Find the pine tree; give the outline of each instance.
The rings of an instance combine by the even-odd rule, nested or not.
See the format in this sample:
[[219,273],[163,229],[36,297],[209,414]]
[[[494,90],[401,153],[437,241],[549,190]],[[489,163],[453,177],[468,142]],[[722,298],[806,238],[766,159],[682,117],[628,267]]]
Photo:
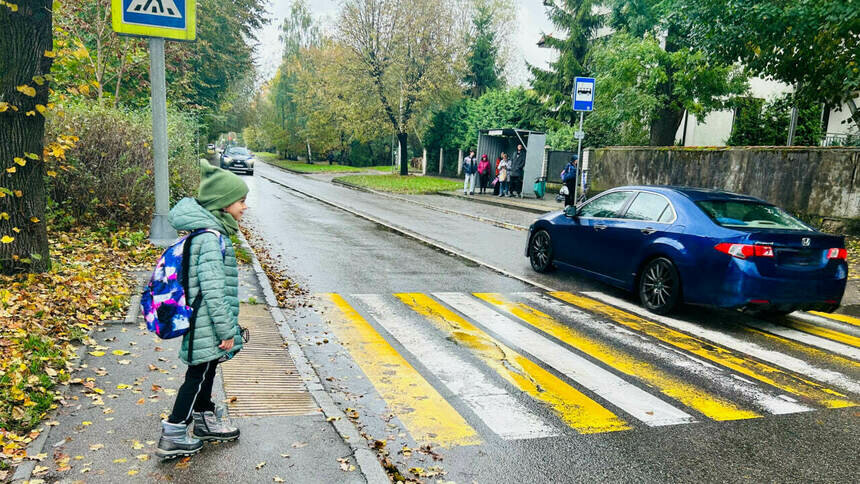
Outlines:
[[595,12],[595,6],[602,2],[592,0],[560,0],[556,2],[547,2],[547,14],[557,31],[567,33],[566,39],[545,34],[541,41],[543,47],[557,50],[559,54],[557,60],[551,62],[547,70],[529,64],[528,68],[533,76],[532,86],[543,100],[550,117],[564,123],[571,123],[575,121],[570,98],[575,77],[588,75],[584,65],[589,46],[602,22],[602,16]]
[[497,43],[497,39],[494,29],[493,9],[487,2],[479,2],[476,6],[476,12],[473,22],[475,32],[469,42],[468,71],[463,80],[467,83],[471,96],[475,98],[479,97],[489,89],[501,87],[504,82],[501,76],[501,68],[498,64],[499,49]]

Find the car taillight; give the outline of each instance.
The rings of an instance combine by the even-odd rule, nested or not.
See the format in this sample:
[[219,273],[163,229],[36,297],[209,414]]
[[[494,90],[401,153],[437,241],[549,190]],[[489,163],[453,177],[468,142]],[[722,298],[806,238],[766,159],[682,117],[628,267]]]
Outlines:
[[847,250],[844,248],[832,248],[827,251],[827,259],[838,259],[847,260]]
[[773,247],[769,245],[738,244],[728,243],[720,243],[715,246],[715,249],[719,251],[740,259],[746,259],[752,257],[774,257]]

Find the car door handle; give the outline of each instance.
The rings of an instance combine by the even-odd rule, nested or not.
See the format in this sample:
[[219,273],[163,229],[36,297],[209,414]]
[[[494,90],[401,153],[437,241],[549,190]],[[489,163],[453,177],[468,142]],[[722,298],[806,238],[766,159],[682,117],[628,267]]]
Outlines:
[[650,235],[657,231],[656,230],[656,229],[649,227],[648,227],[641,229],[641,232],[646,235]]
[[603,224],[597,224],[594,226],[595,230],[605,230],[607,227],[607,225]]

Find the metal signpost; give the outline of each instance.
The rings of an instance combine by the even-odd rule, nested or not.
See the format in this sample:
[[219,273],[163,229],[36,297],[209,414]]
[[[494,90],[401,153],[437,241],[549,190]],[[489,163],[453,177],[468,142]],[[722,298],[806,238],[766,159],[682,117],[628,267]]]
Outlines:
[[[578,176],[581,176],[583,172],[582,150],[581,149],[584,137],[583,124],[584,112],[589,112],[593,111],[594,94],[595,86],[595,78],[575,77],[573,91],[571,95],[573,110],[580,113],[579,122],[579,128],[575,133],[575,137],[578,141],[577,156],[579,163]],[[578,200],[578,190],[580,183],[575,183],[573,198],[575,207]]]
[[150,240],[154,245],[167,246],[175,240],[177,233],[168,222],[169,202],[169,185],[167,133],[166,96],[164,45],[165,39],[185,41],[193,41],[196,37],[196,0],[112,0],[112,25],[115,32],[122,35],[149,37],[150,57],[151,100],[153,121],[153,146],[155,189],[155,213],[151,225]]

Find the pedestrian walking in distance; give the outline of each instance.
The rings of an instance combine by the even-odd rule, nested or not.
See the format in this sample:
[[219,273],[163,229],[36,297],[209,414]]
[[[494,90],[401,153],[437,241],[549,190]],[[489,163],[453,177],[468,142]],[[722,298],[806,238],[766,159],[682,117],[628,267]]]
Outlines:
[[569,206],[574,204],[574,199],[575,189],[577,182],[577,167],[578,155],[574,154],[570,158],[569,162],[562,171],[560,175],[561,180],[567,188],[568,192],[565,196],[565,206]]
[[469,155],[463,159],[463,170],[465,175],[463,192],[464,190],[464,195],[473,195],[475,190],[477,171],[477,162],[475,158],[475,152],[470,149]]
[[524,168],[526,161],[526,151],[521,144],[518,144],[516,153],[515,154],[510,169],[511,182],[510,191],[521,198],[523,197],[522,190],[524,172]]
[[506,152],[501,152],[501,158],[497,167],[497,170],[500,187],[499,188],[499,197],[510,196],[509,187],[509,162]]
[[485,194],[487,187],[489,183],[490,169],[490,163],[487,154],[483,154],[479,163],[478,162],[477,170],[479,178],[480,186],[480,193]]
[[[238,273],[235,252],[229,237],[239,231],[238,223],[246,209],[245,198],[249,190],[244,181],[236,175],[201,160],[201,180],[196,198],[185,198],[179,201],[169,213],[169,222],[178,231],[212,230],[220,234],[206,232],[191,238],[188,265],[187,300],[194,301],[198,294],[202,294],[202,302],[195,312],[194,331],[184,334],[178,357],[188,368],[169,417],[162,421],[162,431],[156,454],[163,459],[193,454],[200,450],[204,441],[229,441],[239,438],[239,429],[230,424],[224,407],[213,403],[211,394],[217,365],[235,355],[242,347],[243,341],[239,324]],[[193,421],[193,428],[190,436],[187,429]],[[192,349],[189,359],[189,343]]]

